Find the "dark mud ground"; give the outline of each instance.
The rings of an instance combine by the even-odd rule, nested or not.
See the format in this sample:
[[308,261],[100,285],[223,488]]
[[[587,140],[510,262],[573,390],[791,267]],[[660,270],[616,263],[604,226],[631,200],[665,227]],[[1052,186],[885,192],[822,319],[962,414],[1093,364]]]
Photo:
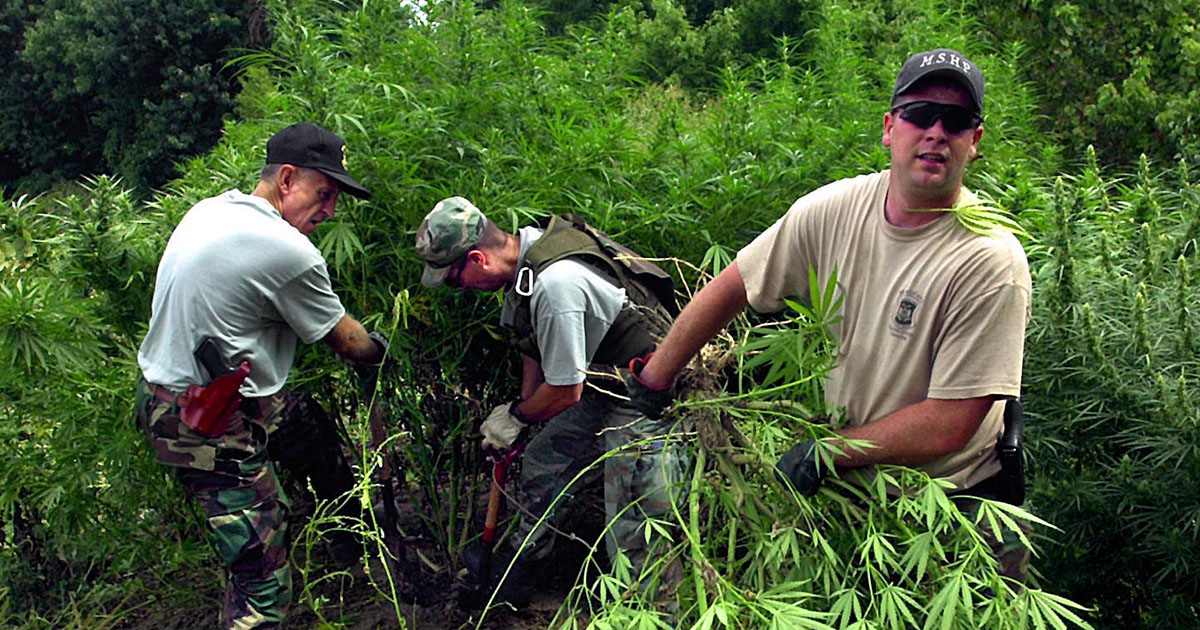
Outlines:
[[[506,628],[525,630],[547,627],[554,618],[566,593],[565,589],[549,587],[542,590],[527,609],[518,612],[496,607],[483,616],[481,611],[463,610],[458,605],[451,578],[447,576],[436,576],[422,581],[426,592],[423,604],[406,603],[399,606],[406,628],[420,630],[481,628],[491,630]],[[324,581],[313,590],[323,599],[319,614],[309,605],[294,603],[283,628],[288,630],[331,629],[360,630],[378,630],[400,628],[395,609],[372,585],[362,569],[358,568],[344,575]],[[152,603],[131,614],[117,627],[123,630],[186,630],[219,628],[219,611],[220,591],[216,588],[205,588],[206,600],[183,606],[173,605],[170,609],[154,607]]]
[[[398,610],[406,628],[415,630],[502,629],[530,630],[549,627],[574,582],[586,553],[583,543],[560,540],[531,605],[520,612],[501,605],[484,612],[459,607],[457,580],[449,568],[436,573],[418,567],[416,555],[408,553],[409,568],[404,571],[393,565],[393,573],[400,573],[399,585],[406,593]],[[306,597],[300,593],[306,588],[305,577],[296,567],[296,552],[293,548],[293,576],[295,595],[284,630],[377,630],[399,628],[396,609],[370,580],[384,573],[378,559],[361,560],[342,571],[332,568],[325,545],[315,545],[306,584],[311,594]],[[164,606],[158,602],[132,602],[114,630],[206,630],[218,628],[223,572],[214,554],[213,561],[206,571],[177,578],[192,584],[185,590],[195,595],[184,602],[175,600]],[[603,521],[603,508],[590,501],[574,510],[567,526],[583,540],[594,540],[599,531],[595,524]],[[290,519],[290,528],[293,533],[301,529],[307,517],[302,511]],[[405,506],[400,506],[406,528],[419,525],[403,515]]]

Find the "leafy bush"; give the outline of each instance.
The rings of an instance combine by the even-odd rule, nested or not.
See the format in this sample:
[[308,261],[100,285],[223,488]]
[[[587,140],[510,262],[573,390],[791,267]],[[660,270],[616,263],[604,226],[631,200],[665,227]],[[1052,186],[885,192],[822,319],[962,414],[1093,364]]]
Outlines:
[[234,86],[230,73],[221,69],[229,50],[247,41],[245,23],[255,4],[232,0],[173,3],[114,0],[27,0],[6,3],[0,10],[0,29],[6,43],[0,57],[6,70],[0,79],[0,153],[6,166],[0,174],[0,186],[24,182],[23,188],[41,191],[56,179],[72,179],[82,174],[106,172],[147,187],[159,186],[175,175],[178,159],[212,147],[219,137],[220,121],[231,109]]
[[1066,2],[974,0],[967,5],[976,9],[986,34],[995,42],[1023,41],[1025,53],[1020,66],[1022,77],[1042,93],[1041,105],[1044,127],[1065,137],[1073,155],[1081,154],[1087,145],[1094,145],[1107,163],[1133,167],[1142,153],[1160,161],[1171,161],[1181,156],[1194,162],[1200,155],[1200,127],[1194,115],[1194,104],[1200,95],[1200,34],[1193,19],[1200,11],[1197,0],[1155,0]]
[[93,583],[85,597],[95,613],[112,605],[123,593],[107,585],[136,575],[132,585],[154,583],[158,576],[143,577],[146,545],[153,545],[165,570],[187,564],[207,549],[198,535],[204,529],[180,494],[160,482],[163,473],[150,459],[132,422],[132,383],[137,371],[133,358],[144,324],[158,254],[165,243],[162,227],[118,180],[103,178],[89,182],[81,193],[56,200],[21,198],[0,205],[0,357],[7,369],[0,371],[0,440],[10,446],[10,455],[0,460],[0,569],[8,614],[40,618],[72,598],[81,584]]
[[[1144,158],[1136,172],[1108,176],[1096,163],[1094,151],[1083,172],[1032,189],[1037,201],[1024,217],[1042,242],[1030,252],[1035,291],[1025,379],[1034,475],[1034,509],[1065,530],[1041,566],[1048,580],[1076,599],[1095,607],[1105,627],[1184,628],[1200,624],[1200,580],[1200,413],[1195,306],[1200,303],[1196,259],[1200,237],[1200,189],[1187,162],[1156,169]],[[1030,190],[1010,185],[998,191],[1012,203],[1027,203]]]
[[[581,2],[563,2],[559,0],[542,0],[528,3],[537,9],[537,16],[551,34],[580,33],[603,27],[625,40],[632,50],[625,58],[631,75],[655,82],[664,82],[692,87],[713,87],[720,70],[730,64],[745,64],[777,55],[779,39],[786,38],[793,49],[804,48],[809,33],[817,27],[820,3],[813,0],[719,0],[715,2],[690,0],[637,0]],[[494,9],[497,3],[487,2],[481,5]]]

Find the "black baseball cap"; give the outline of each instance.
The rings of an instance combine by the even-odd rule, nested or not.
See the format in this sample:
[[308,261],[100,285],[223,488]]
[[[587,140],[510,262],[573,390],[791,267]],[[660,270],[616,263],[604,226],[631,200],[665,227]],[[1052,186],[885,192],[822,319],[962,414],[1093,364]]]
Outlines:
[[275,134],[267,141],[266,164],[290,164],[297,167],[310,168],[321,172],[340,183],[342,190],[356,197],[364,199],[371,199],[371,193],[350,176],[346,168],[345,142],[340,136],[317,125],[307,122],[301,122],[288,126]]
[[975,113],[982,114],[985,88],[984,78],[979,68],[956,50],[945,48],[941,48],[911,55],[899,71],[892,98],[892,107],[896,105],[898,97],[911,88],[920,80],[931,77],[943,77],[959,83],[966,89],[974,101]]

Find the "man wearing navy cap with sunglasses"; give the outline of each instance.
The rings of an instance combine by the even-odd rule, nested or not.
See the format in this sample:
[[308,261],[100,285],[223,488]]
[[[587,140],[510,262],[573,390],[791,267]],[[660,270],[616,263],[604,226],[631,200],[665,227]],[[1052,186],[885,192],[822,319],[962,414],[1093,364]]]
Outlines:
[[[832,463],[840,477],[872,479],[873,464],[901,464],[925,470],[931,477],[948,479],[962,493],[1021,503],[1001,487],[1002,467],[997,451],[1007,401],[1019,397],[1025,326],[1029,316],[1031,285],[1028,263],[1020,243],[1009,233],[987,237],[968,230],[947,209],[979,201],[963,184],[963,175],[983,135],[984,80],[979,67],[957,51],[945,48],[914,54],[902,65],[883,124],[882,143],[891,151],[891,169],[831,183],[797,200],[784,216],[739,252],[737,259],[694,297],[651,358],[634,360],[629,387],[632,402],[649,415],[669,404],[675,377],[704,344],[748,305],[758,311],[778,311],[787,297],[808,298],[810,267],[824,288],[835,277],[842,303],[841,320],[831,326],[840,343],[840,355],[825,387],[829,409],[845,408],[846,428],[836,430],[842,437],[871,442],[872,448],[839,454],[809,438],[783,455],[777,466],[780,479],[807,497],[817,493]],[[1016,534],[991,542],[1003,574],[1023,583],[1029,555]]]
[[357,560],[363,542],[347,530],[347,518],[362,518],[357,498],[348,494],[356,482],[332,419],[310,395],[284,388],[298,344],[322,341],[366,377],[386,358],[387,341],[349,316],[333,289],[323,256],[308,238],[320,223],[333,217],[340,192],[367,199],[371,194],[347,173],[345,143],[341,137],[312,123],[296,123],[275,133],[266,144],[266,163],[251,195],[233,189],[193,205],[173,231],[159,264],[148,331],[137,356],[142,375],[137,387],[136,418],[157,460],[168,467],[203,508],[227,574],[220,626],[227,629],[278,628],[293,597],[286,536],[289,508],[275,472],[275,463],[289,470],[296,481],[310,483],[318,498],[335,502],[329,512],[343,518],[340,529],[329,534],[334,561],[343,564]]

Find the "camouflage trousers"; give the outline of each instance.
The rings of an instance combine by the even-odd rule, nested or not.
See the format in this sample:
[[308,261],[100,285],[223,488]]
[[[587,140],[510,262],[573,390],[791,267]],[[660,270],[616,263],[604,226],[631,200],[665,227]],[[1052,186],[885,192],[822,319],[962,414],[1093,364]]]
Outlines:
[[[661,439],[671,428],[670,422],[650,420],[640,415],[628,402],[586,389],[580,401],[547,422],[527,445],[522,460],[517,492],[522,511],[512,544],[524,561],[539,562],[549,557],[554,541],[552,528],[563,520],[560,506],[569,500],[573,490],[600,474],[599,465],[576,480],[577,475],[607,453],[602,463],[605,511],[608,523],[606,544],[611,559],[619,548],[631,562],[635,575],[643,567],[656,542],[667,542],[652,536],[647,544],[645,520],[666,517],[671,514],[672,500],[679,502],[683,493],[681,480],[685,457],[682,448],[672,448],[668,441]],[[537,522],[549,512],[542,524]]]
[[281,392],[271,396],[244,400],[232,417],[224,435],[209,439],[194,432],[181,421],[179,405],[154,394],[162,389],[138,379],[136,419],[158,461],[171,468],[184,487],[202,506],[221,558],[228,571],[222,611],[223,629],[277,628],[284,619],[292,597],[292,576],[288,561],[287,538],[288,503],[273,466],[273,458],[301,480],[307,479],[320,499],[335,499],[352,488],[355,482],[331,419],[309,395],[296,392]]

